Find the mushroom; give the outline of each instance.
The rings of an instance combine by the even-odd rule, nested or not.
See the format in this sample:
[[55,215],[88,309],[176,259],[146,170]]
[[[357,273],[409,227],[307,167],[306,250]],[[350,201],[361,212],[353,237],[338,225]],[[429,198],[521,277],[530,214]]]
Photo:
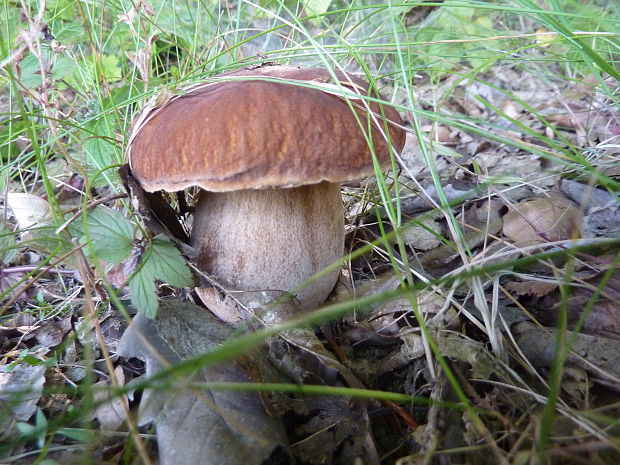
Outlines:
[[[375,102],[380,96],[369,91],[366,81],[337,72],[338,84],[327,70],[276,65],[243,70],[217,76],[214,80],[190,88],[158,107],[147,110],[139,119],[129,144],[128,159],[133,176],[146,192],[176,192],[195,185],[202,189],[195,209],[191,237],[199,269],[228,289],[240,291],[276,291],[293,292],[301,309],[315,308],[325,300],[335,285],[339,270],[333,270],[299,290],[301,283],[342,257],[344,250],[344,218],[339,183],[368,176],[374,172],[370,145],[379,163],[389,160],[389,145],[385,134],[397,151],[402,149],[405,137],[401,118],[393,107]],[[365,105],[361,99],[369,94],[376,99]],[[366,112],[367,105],[373,111],[372,119]],[[349,98],[342,97],[343,88]]]

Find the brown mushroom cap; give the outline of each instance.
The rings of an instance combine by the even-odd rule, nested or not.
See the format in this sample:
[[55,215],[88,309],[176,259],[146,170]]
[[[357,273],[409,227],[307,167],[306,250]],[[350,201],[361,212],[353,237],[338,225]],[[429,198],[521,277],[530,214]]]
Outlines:
[[[373,172],[371,151],[359,123],[345,98],[337,94],[343,92],[326,69],[282,66],[265,66],[260,68],[239,71],[218,76],[217,80],[189,88],[184,95],[176,96],[162,106],[149,111],[135,129],[128,152],[128,159],[134,176],[146,191],[179,191],[191,186],[198,186],[209,191],[218,192],[275,187],[291,187],[325,182],[338,183],[367,176]],[[351,94],[349,101],[353,106],[363,127],[368,128],[368,116],[363,99],[369,92],[367,82],[336,72],[342,86]],[[405,133],[400,127],[403,123],[397,111],[392,106],[368,102],[377,122],[383,126],[382,111],[388,121],[391,142],[398,152],[404,146]],[[374,153],[381,164],[389,159],[388,142],[373,122],[371,136]],[[300,81],[301,85],[289,81]]]

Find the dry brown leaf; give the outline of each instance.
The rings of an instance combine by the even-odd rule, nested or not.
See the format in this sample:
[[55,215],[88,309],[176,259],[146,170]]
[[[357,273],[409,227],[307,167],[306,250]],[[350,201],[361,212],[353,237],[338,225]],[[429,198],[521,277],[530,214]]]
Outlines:
[[[432,182],[426,182],[422,184],[423,193],[418,193],[418,185],[399,178],[401,186],[400,200],[403,214],[409,215],[434,209],[441,203],[440,196],[437,189]],[[442,188],[443,194],[450,203],[458,200],[463,202],[479,195],[480,193],[477,186],[474,183],[452,179],[442,182]],[[387,217],[385,211],[381,208],[380,213],[382,217]]]
[[[437,11],[439,7],[436,3],[440,3],[444,0],[440,0],[439,2],[422,2],[416,4],[416,6],[411,7],[405,14],[405,23],[407,26],[418,25],[430,15],[433,11]],[[428,3],[428,5],[423,4]]]
[[557,193],[553,193],[548,197],[528,200],[515,205],[504,217],[503,233],[517,244],[521,246],[540,244],[547,242],[571,239],[580,237],[581,219],[581,213],[570,200]]
[[[426,291],[419,291],[415,297],[417,306],[421,314],[425,317],[427,328],[433,332],[438,339],[443,339],[444,330],[451,328],[458,322],[458,315],[455,309],[445,297],[434,292]],[[424,356],[427,349],[423,343],[423,339],[419,330],[408,325],[400,327],[395,319],[392,326],[392,331],[397,330],[402,343],[398,350],[391,353],[380,362],[377,369],[377,374],[381,374],[395,369],[399,369],[409,364],[415,359]],[[382,313],[385,317],[378,319],[372,318],[368,323],[378,331],[385,332],[385,328],[378,326],[387,316],[404,314],[413,312],[410,298],[400,298],[384,303]]]
[[[462,225],[463,234],[468,247],[471,249],[478,247],[491,240],[500,230],[502,226],[502,220],[499,215],[499,208],[500,204],[496,201],[488,202],[484,201],[478,205],[474,205],[462,215],[457,218]],[[439,247],[432,250],[421,257],[421,263],[430,267],[435,267],[447,264],[458,257],[459,253],[457,248],[452,241],[449,243],[444,243]]]
[[549,122],[553,124],[557,127],[572,129],[576,129],[581,128],[580,124],[574,116],[570,114],[555,114],[557,115],[552,115],[547,118]]
[[58,346],[62,341],[66,333],[72,329],[70,317],[56,321],[46,320],[41,322],[38,328],[34,330],[34,334],[38,343],[47,348],[52,348]]
[[519,282],[513,281],[504,284],[504,288],[516,297],[527,295],[538,297],[543,297],[558,288],[558,284],[554,282],[532,281]]
[[[593,298],[593,289],[600,286],[603,272],[587,280],[589,287],[575,287],[571,289],[569,297],[564,301],[558,290],[551,294],[546,296],[536,304],[538,310],[537,314],[543,323],[552,325],[556,324],[558,316],[566,304],[569,327],[574,326],[581,318],[585,317],[583,330],[589,333],[612,337],[620,337],[620,307],[618,303],[620,299],[620,271],[616,271],[606,284],[602,292],[595,301],[591,302]],[[589,309],[587,315],[583,315],[585,309]]]
[[[173,465],[199,462],[206,465],[227,463],[260,464],[278,447],[286,447],[286,436],[281,423],[267,414],[258,395],[250,392],[232,392],[186,387],[185,382],[246,382],[250,380],[236,361],[204,366],[198,370],[193,378],[170,377],[162,382],[172,382],[162,390],[147,390],[143,395],[140,410],[140,420],[142,424],[153,421],[156,425],[161,465]],[[222,342],[231,335],[232,329],[217,319],[208,311],[191,303],[175,299],[161,301],[157,319],[152,321],[140,314],[135,318],[121,340],[118,352],[123,358],[138,357],[146,359],[146,376],[154,375],[167,366],[188,358],[217,349]]]
[[450,128],[446,126],[434,124],[421,127],[422,131],[429,132],[429,138],[433,141],[438,142],[444,145],[453,146],[460,142],[459,132]]
[[106,276],[109,280],[110,284],[117,288],[121,288],[122,286],[126,285],[130,276],[137,268],[143,252],[138,248],[134,248],[126,259],[116,264],[106,272]]
[[5,371],[6,366],[0,369],[0,440],[7,440],[16,433],[15,428],[15,422],[21,421],[24,422],[29,420],[36,411],[37,407],[37,403],[40,397],[45,380],[45,368],[42,364],[34,366],[22,363],[17,365],[12,371]]
[[424,251],[429,250],[438,246],[442,243],[438,236],[441,236],[441,226],[435,219],[426,217],[423,215],[416,220],[418,224],[412,223],[412,227],[407,227],[402,233],[402,237],[405,243],[411,247]]
[[[620,376],[620,341],[608,338],[583,334],[574,335],[569,331],[566,336],[569,340],[575,335],[575,342],[566,363],[568,367],[576,367],[584,370],[591,374],[594,379],[618,391],[620,387],[618,380]],[[534,366],[541,368],[550,368],[555,361],[555,349],[557,345],[557,339],[556,330],[552,328],[542,328],[530,322],[521,322],[514,326],[513,333],[519,347]]]
[[[126,419],[126,409],[128,409],[128,401],[126,395],[115,395],[112,391],[108,390],[110,382],[104,381],[94,383],[93,387],[95,406],[92,417],[98,419],[101,429],[109,431],[117,431]],[[114,372],[118,386],[123,386],[125,382],[123,370],[121,367],[117,367]]]
[[51,219],[51,210],[48,201],[38,196],[32,194],[12,192],[6,195],[7,203],[14,216],[19,228],[23,230],[46,223]]
[[27,285],[27,281],[22,281],[25,276],[25,273],[14,273],[8,274],[4,273],[0,273],[0,295],[4,295],[5,298],[15,299],[16,302],[27,302],[29,298],[25,291]]
[[227,296],[222,295],[218,290],[212,287],[197,287],[195,291],[201,302],[215,315],[221,320],[226,323],[234,325],[242,320],[241,310],[234,300]]
[[[295,435],[303,439],[291,445],[292,450],[301,463],[312,465],[320,465],[333,463],[352,464],[362,457],[364,453],[363,449],[368,427],[368,416],[363,414],[363,410],[355,407],[359,402],[340,396],[324,396],[319,399],[315,398],[303,403],[310,412],[320,410],[320,415],[311,415],[305,423],[295,429]],[[361,458],[362,464],[370,462]]]
[[[520,177],[534,185],[548,187],[554,184],[552,177],[548,176],[541,177],[541,161],[539,156],[525,153],[515,154],[508,154],[492,146],[484,151],[477,152],[474,158],[475,162],[481,166],[484,172],[491,176],[501,176]],[[504,193],[511,199],[522,199],[526,194],[529,198],[532,195],[529,189],[525,189],[527,193],[519,192],[514,193],[510,191]]]
[[521,113],[519,107],[511,100],[506,100],[506,101],[502,107],[502,111],[507,117],[517,120]]
[[561,186],[562,191],[572,200],[578,203],[585,212],[582,223],[582,237],[607,237],[614,238],[620,236],[620,204],[617,200],[616,196],[605,190],[596,188],[590,185],[570,180],[563,180]]

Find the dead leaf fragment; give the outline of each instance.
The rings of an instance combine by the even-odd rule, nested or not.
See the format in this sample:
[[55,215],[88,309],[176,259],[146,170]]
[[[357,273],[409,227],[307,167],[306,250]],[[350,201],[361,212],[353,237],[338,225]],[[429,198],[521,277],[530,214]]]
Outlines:
[[58,346],[62,341],[65,334],[71,330],[71,322],[70,318],[66,318],[58,321],[52,321],[48,320],[41,322],[40,326],[33,331],[38,343],[47,348],[52,348]]
[[[128,408],[128,401],[126,395],[115,395],[107,389],[111,383],[104,381],[93,384],[95,407],[92,417],[98,419],[101,429],[109,431],[117,431],[126,419],[126,412]],[[119,386],[123,385],[125,381],[124,373],[121,367],[117,367],[114,372],[117,381]]]
[[406,244],[419,250],[425,251],[437,247],[442,243],[439,237],[441,233],[441,227],[435,219],[431,218],[419,218],[411,227],[407,227],[402,233],[402,237]]
[[[250,392],[213,391],[206,388],[189,388],[187,382],[249,382],[248,377],[237,362],[228,361],[221,364],[211,364],[198,369],[192,378],[174,377],[160,381],[167,384],[159,389],[148,390],[143,394],[140,410],[140,424],[152,421],[156,424],[161,465],[195,463],[198,456],[202,464],[242,463],[247,465],[260,464],[278,447],[286,447],[286,436],[280,422],[267,414],[258,395]],[[232,329],[220,321],[208,311],[191,303],[175,299],[160,302],[157,320],[151,320],[140,314],[135,318],[120,341],[118,353],[125,358],[136,357],[146,359],[146,376],[151,376],[180,361],[216,349],[232,333]]]
[[433,125],[426,126],[422,127],[422,131],[428,131],[430,139],[436,142],[449,146],[456,146],[460,139],[457,131],[453,130],[446,126],[433,124]]
[[48,201],[36,195],[25,193],[14,193],[8,193],[6,197],[8,205],[14,216],[19,228],[23,230],[39,225],[44,224],[51,219],[51,210]]
[[6,370],[6,366],[0,369],[0,439],[7,439],[15,433],[14,427],[16,422],[20,421],[24,422],[29,420],[36,411],[38,401],[40,397],[45,380],[45,368],[42,364],[34,366],[25,364],[19,364],[10,371]]
[[234,325],[242,320],[241,309],[232,298],[220,294],[217,289],[210,287],[197,287],[195,291],[201,302],[223,322]]
[[558,283],[554,282],[536,281],[526,281],[522,282],[512,281],[504,284],[505,289],[515,296],[531,295],[537,297],[542,297],[548,294],[558,288]]
[[[620,341],[599,336],[594,336],[583,334],[576,334],[575,341],[566,363],[568,367],[576,367],[584,370],[591,374],[594,379],[618,391],[620,390],[619,380],[620,376]],[[513,332],[519,347],[534,366],[542,368],[550,368],[554,362],[556,356],[555,352],[557,339],[556,330],[552,328],[541,328],[531,322],[522,322],[515,325]],[[569,331],[565,337],[570,340],[574,335]]]
[[[473,249],[482,245],[498,233],[502,226],[502,220],[498,214],[499,204],[496,200],[491,202],[483,202],[479,205],[474,205],[462,215],[457,218],[462,225],[465,240],[469,248]],[[433,266],[444,265],[457,258],[460,254],[453,240],[430,251],[421,258],[421,263],[428,266]]]
[[25,273],[14,273],[8,274],[4,273],[0,273],[0,295],[4,295],[7,298],[14,299],[18,302],[26,302],[29,298],[25,291],[27,282],[21,280],[25,277]]
[[[357,408],[355,401],[350,402],[348,398],[339,396],[326,396],[319,399],[314,398],[305,406],[315,411],[319,410],[321,414],[312,416],[306,423],[296,428],[295,433],[303,439],[291,445],[295,455],[303,463],[310,465],[321,465],[329,463],[356,463],[356,460],[363,456],[363,447],[367,432],[367,415]],[[370,463],[362,459],[361,463]]]
[[553,241],[565,240],[580,237],[581,214],[571,201],[559,194],[553,193],[548,197],[524,201],[514,206],[504,217],[503,233],[517,244],[521,246],[535,245]]
[[143,252],[138,248],[134,248],[126,259],[114,265],[107,271],[106,275],[110,283],[117,288],[121,288],[127,283],[130,276],[138,267]]
[[[573,327],[580,319],[585,318],[583,329],[587,333],[611,337],[620,337],[620,308],[618,304],[620,300],[620,271],[616,271],[607,282],[600,295],[593,301],[593,290],[600,286],[605,273],[600,273],[586,280],[588,287],[582,286],[572,288],[567,299],[563,299],[558,289],[551,294],[547,295],[536,304],[537,310],[536,315],[544,324],[553,325],[557,324],[557,317],[566,309],[569,327]],[[587,309],[587,314],[583,314]]]
[[620,236],[620,204],[617,200],[617,197],[608,191],[586,184],[570,180],[563,180],[561,186],[562,191],[570,198],[579,204],[585,212],[582,223],[582,233],[583,237],[608,237],[612,238]]
[[481,379],[489,379],[492,374],[499,371],[501,372],[502,368],[488,351],[483,343],[469,339],[458,333],[446,333],[444,338],[440,342],[440,350],[442,355],[471,364],[471,377]]

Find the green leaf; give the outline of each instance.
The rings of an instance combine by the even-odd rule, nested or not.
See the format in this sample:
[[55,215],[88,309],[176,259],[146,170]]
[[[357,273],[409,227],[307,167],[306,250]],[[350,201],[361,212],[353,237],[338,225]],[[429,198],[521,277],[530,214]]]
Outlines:
[[[59,80],[71,75],[79,68],[75,61],[67,57],[52,53],[47,50],[43,50],[41,56],[49,78],[52,80]],[[21,64],[20,81],[26,88],[33,89],[37,88],[42,85],[41,64],[36,56],[29,54],[22,60]]]
[[35,417],[35,424],[33,425],[23,422],[16,422],[16,429],[24,436],[28,438],[36,438],[38,446],[43,447],[45,443],[45,436],[47,432],[48,424],[47,419],[41,410],[42,409],[37,409]]
[[94,71],[94,66],[91,65],[92,60],[89,55],[85,57],[77,57],[76,62],[77,72],[64,79],[71,86],[83,92],[89,92],[96,83]]
[[[80,8],[75,5],[75,0],[47,0],[46,5],[46,14],[48,10],[55,20],[59,20],[72,21],[74,18],[79,17]],[[54,21],[52,25],[52,31],[57,38],[57,26],[59,21]]]
[[121,63],[117,55],[103,55],[101,61],[102,71],[106,79],[110,81],[117,81],[121,79],[123,75],[122,70]]
[[106,178],[116,178],[115,171],[106,170],[104,174],[99,174],[100,171],[118,163],[117,152],[116,145],[114,141],[114,126],[112,116],[104,114],[95,120],[88,123],[85,127],[85,136],[82,143],[83,152],[86,159],[84,160],[88,169],[89,176],[99,175],[94,181],[94,185],[102,185],[106,183]]
[[152,0],[151,5],[154,10],[158,28],[174,37],[173,41],[177,43],[187,43],[181,47],[191,46],[196,43],[201,43],[211,34],[215,32],[210,22],[202,23],[202,27],[197,27],[195,13],[182,2],[165,0]]
[[129,282],[129,289],[132,303],[140,313],[151,319],[155,318],[157,311],[158,303],[154,278],[151,272],[145,264],[132,276]]
[[14,258],[17,252],[16,247],[16,242],[14,233],[2,222],[0,222],[0,262],[7,264]]
[[[15,47],[15,43],[18,36],[18,32],[20,25],[20,10],[15,6],[3,8],[0,32],[0,60],[4,60],[9,56],[9,52]],[[9,2],[3,2],[6,4]]]
[[133,247],[133,243],[134,237],[132,223],[125,217],[120,212],[112,210],[106,207],[100,206],[87,214],[87,218],[88,234],[91,240],[90,251],[98,258],[111,263],[117,263],[127,258]]
[[61,28],[57,30],[51,30],[57,41],[64,45],[76,42],[84,38],[84,29],[82,25],[78,23],[73,22],[63,24]]
[[[11,120],[4,120],[0,126],[0,163],[14,158],[20,151],[19,147],[15,142],[18,138],[26,132],[26,124],[24,120],[20,119],[15,119]],[[0,185],[0,191],[4,190],[4,186]],[[0,176],[0,179],[4,179],[4,176]]]
[[29,54],[22,60],[21,64],[20,77],[20,81],[23,86],[29,89],[34,89],[42,85],[42,78],[40,72],[40,64],[36,56]]
[[88,429],[82,428],[71,428],[67,427],[65,428],[61,428],[57,430],[57,433],[71,439],[84,442],[91,442],[96,439],[96,435],[94,431]]
[[309,13],[316,15],[323,14],[328,10],[332,0],[305,0],[304,3]]
[[59,56],[56,60],[54,64],[52,72],[52,76],[54,80],[59,80],[64,78],[69,75],[73,74],[78,67],[74,60],[67,57]]
[[425,57],[433,56],[444,58],[432,62],[432,68],[437,69],[447,70],[459,67],[461,62],[465,61],[474,67],[483,65],[490,59],[496,56],[501,47],[497,40],[488,40],[483,43],[465,41],[460,43],[450,42],[446,43],[444,39],[465,39],[497,35],[491,15],[480,14],[479,10],[473,7],[453,6],[446,6],[437,10],[434,15],[432,23],[420,30],[416,40],[432,42],[425,50]]
[[40,448],[43,448],[48,427],[48,422],[42,410],[39,407],[35,416],[35,423],[37,428],[39,432],[37,439],[37,443]]
[[[32,248],[45,255],[49,255],[53,253],[56,256],[63,256],[74,249],[75,245],[68,239],[66,235],[56,233],[56,226],[42,226],[30,230],[27,235],[22,234],[22,238],[20,241],[20,246],[27,246]],[[67,255],[62,263],[75,265],[74,261],[75,259],[74,255]]]
[[28,423],[24,422],[17,422],[16,424],[16,428],[19,433],[25,437],[30,438],[35,437],[39,432],[37,427]]
[[153,239],[150,249],[151,253],[148,261],[146,264],[152,271],[154,277],[164,282],[177,287],[182,287],[191,286],[193,282],[192,274],[183,256],[173,243],[167,238],[160,234]]
[[22,357],[21,356],[22,361],[31,366],[38,366],[43,365],[43,361],[31,354],[27,354]]
[[158,235],[153,240],[143,256],[144,261],[139,269],[131,278],[129,282],[129,288],[132,302],[139,312],[150,318],[155,318],[158,305],[156,290],[154,281],[159,280],[177,287],[184,287],[193,285],[193,278],[190,270],[180,252],[169,239],[162,235]]
[[90,55],[76,58],[76,67],[79,71],[72,74],[65,79],[69,85],[76,88],[85,93],[89,92],[95,87],[99,86],[102,79],[106,79],[110,82],[114,81],[118,81],[123,77],[121,62],[118,56],[112,55],[102,55],[99,60]]

